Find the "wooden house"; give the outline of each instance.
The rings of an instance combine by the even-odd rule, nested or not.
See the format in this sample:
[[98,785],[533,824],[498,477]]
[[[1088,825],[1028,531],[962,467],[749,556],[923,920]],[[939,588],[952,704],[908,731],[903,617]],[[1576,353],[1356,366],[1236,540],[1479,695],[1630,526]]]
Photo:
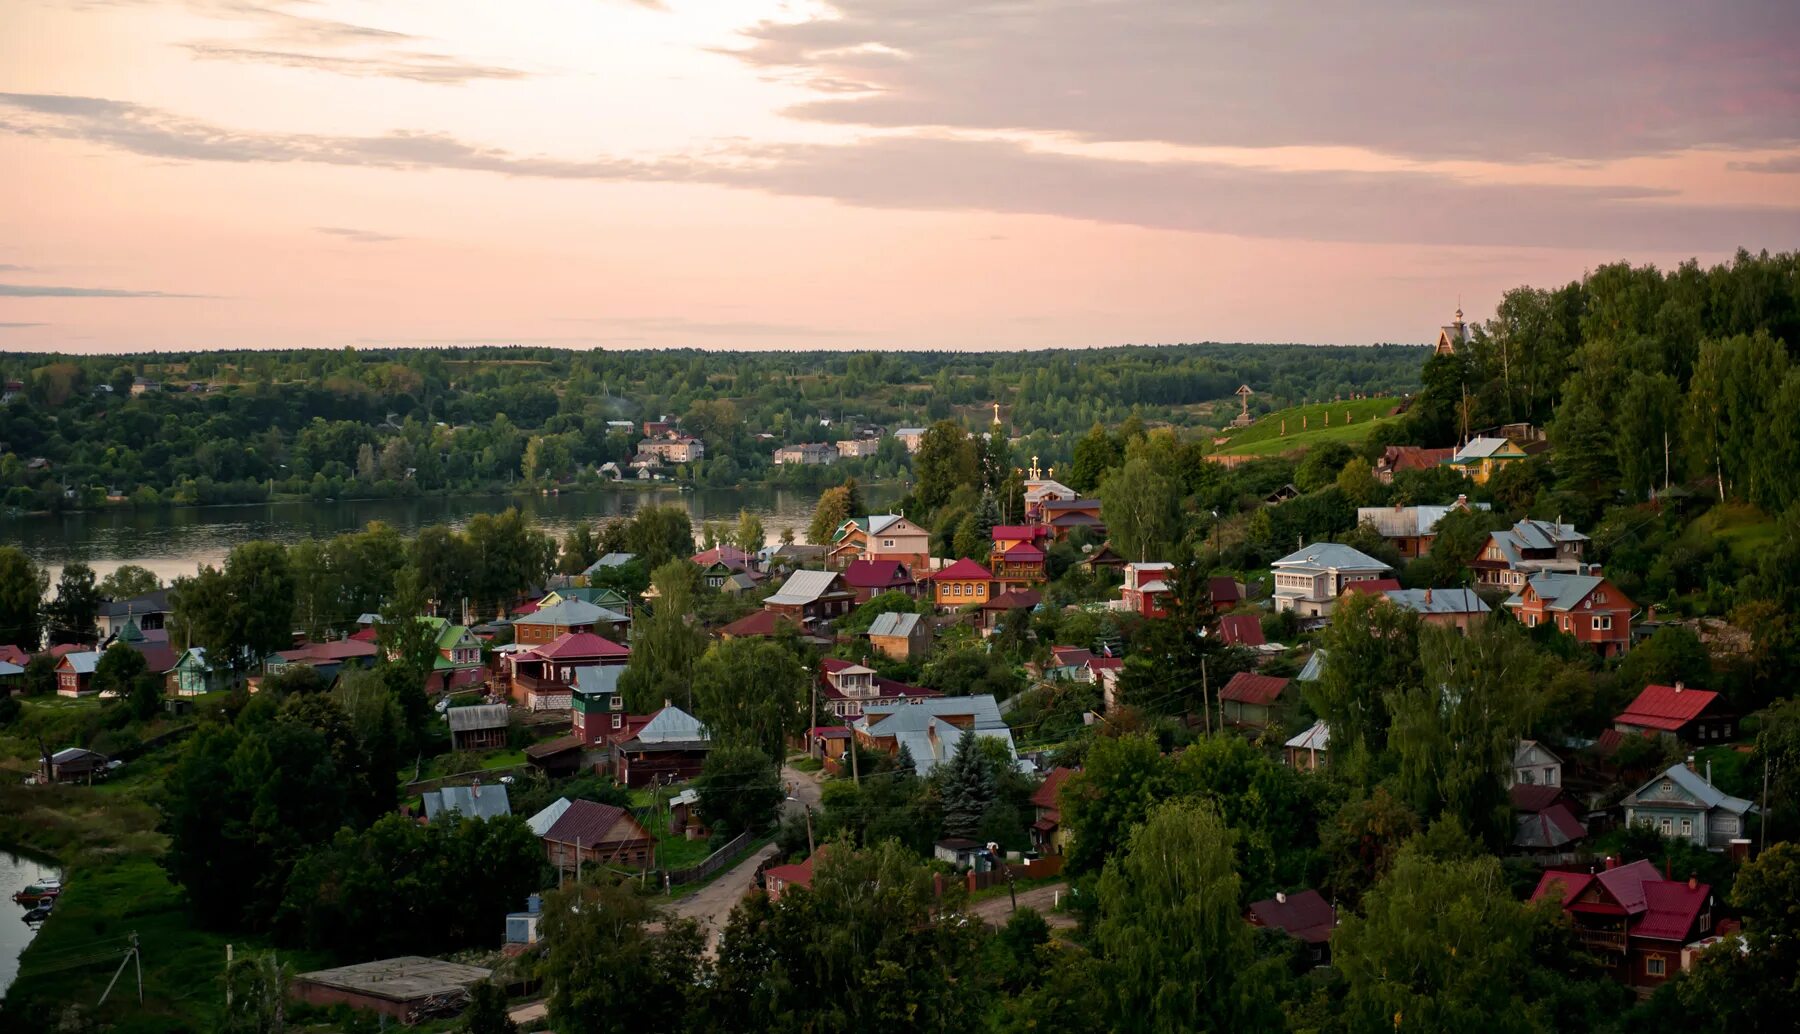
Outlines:
[[940,610],[952,610],[973,604],[984,604],[994,593],[995,580],[993,574],[982,565],[968,558],[963,558],[928,576],[933,592],[933,601]]
[[509,713],[505,704],[486,704],[450,708],[446,713],[449,725],[453,750],[479,750],[502,749],[507,745]]
[[1647,686],[1622,713],[1615,717],[1613,727],[1623,733],[1650,734],[1699,745],[1729,741],[1735,737],[1737,724],[1735,716],[1725,713],[1720,703],[1722,698],[1715,692],[1688,688],[1679,680],[1673,686],[1653,684]]
[[1218,692],[1224,719],[1229,723],[1256,729],[1265,728],[1273,719],[1277,711],[1290,697],[1291,680],[1239,671]]
[[710,734],[704,725],[681,709],[666,704],[639,727],[633,737],[615,745],[613,749],[614,776],[621,783],[632,788],[683,781],[698,776],[712,747]]
[[921,660],[930,652],[932,637],[929,623],[921,614],[889,612],[877,616],[870,626],[867,635],[871,648],[890,659],[905,662]]
[[656,838],[628,810],[583,799],[571,800],[541,836],[548,862],[562,872],[572,874],[584,866],[598,865],[639,870],[652,868],[656,863]]
[[1600,872],[1545,871],[1529,900],[1533,903],[1543,900],[1557,901],[1572,924],[1577,943],[1619,981],[1646,992],[1665,982],[1679,969],[1682,947],[1712,932],[1715,900],[1710,886],[1692,877],[1668,879],[1648,859],[1621,865],[1608,856]]

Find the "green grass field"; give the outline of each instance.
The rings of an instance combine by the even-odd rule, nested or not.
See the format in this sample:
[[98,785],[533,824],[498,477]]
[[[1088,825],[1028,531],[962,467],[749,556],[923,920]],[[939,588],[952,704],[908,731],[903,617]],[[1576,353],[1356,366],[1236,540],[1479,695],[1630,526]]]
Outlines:
[[[1378,423],[1394,418],[1386,416],[1401,400],[1389,397],[1295,407],[1275,412],[1260,418],[1248,428],[1229,433],[1231,441],[1216,448],[1218,453],[1238,455],[1277,455],[1331,442],[1350,444],[1362,441]],[[1327,425],[1327,413],[1331,422]]]
[[1774,544],[1777,533],[1776,520],[1751,505],[1734,503],[1716,506],[1691,524],[1685,533],[1686,537],[1697,542],[1715,538],[1725,541],[1739,563],[1755,563],[1761,552]]

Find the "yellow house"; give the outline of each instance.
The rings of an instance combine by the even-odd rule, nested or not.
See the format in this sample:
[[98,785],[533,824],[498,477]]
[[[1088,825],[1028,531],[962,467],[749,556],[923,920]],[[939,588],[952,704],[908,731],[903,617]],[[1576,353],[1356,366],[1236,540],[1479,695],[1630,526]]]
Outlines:
[[1477,484],[1485,484],[1498,469],[1508,463],[1526,459],[1527,455],[1524,450],[1510,439],[1479,437],[1471,440],[1455,453],[1447,463]]

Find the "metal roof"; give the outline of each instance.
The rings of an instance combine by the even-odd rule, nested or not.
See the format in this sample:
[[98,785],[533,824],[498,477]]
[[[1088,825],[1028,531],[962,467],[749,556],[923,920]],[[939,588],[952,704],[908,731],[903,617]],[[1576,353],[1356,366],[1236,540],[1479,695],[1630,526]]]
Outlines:
[[506,787],[502,784],[497,783],[490,785],[448,786],[421,794],[428,821],[435,820],[440,813],[453,812],[469,818],[487,819],[511,815],[510,804]]
[[1663,799],[1645,796],[1648,790],[1665,779],[1672,781],[1707,809],[1721,808],[1739,815],[1757,810],[1751,802],[1724,793],[1683,763],[1678,763],[1645,783],[1624,799],[1623,804],[1654,807],[1671,803]]
[[639,731],[635,739],[641,743],[692,742],[710,740],[710,735],[703,723],[679,708],[671,705],[660,709]]
[[906,637],[911,635],[919,623],[922,616],[916,613],[889,612],[877,616],[870,626],[867,634],[871,636],[891,636]]
[[1307,729],[1286,741],[1284,745],[1289,748],[1316,750],[1323,751],[1328,749],[1330,736],[1329,725],[1321,718]]
[[564,796],[551,803],[526,820],[528,826],[534,835],[541,837],[547,832],[571,805],[571,801]]
[[506,727],[508,720],[508,707],[503,704],[489,704],[450,708],[447,712],[450,729],[454,732],[474,731]]
[[574,691],[586,695],[596,695],[617,694],[620,677],[626,669],[626,665],[606,665],[602,666],[582,666],[575,669]]
[[512,624],[571,626],[602,624],[622,624],[630,621],[626,616],[615,611],[575,598],[569,598],[552,606],[512,620]]
[[1473,590],[1466,588],[1441,588],[1437,589],[1392,589],[1385,592],[1385,596],[1399,606],[1423,614],[1452,614],[1487,613],[1491,609]]
[[813,571],[804,570],[794,572],[782,585],[778,591],[765,600],[766,604],[787,605],[804,605],[814,602],[827,593],[833,591],[839,579],[839,573],[831,571]]
[[1478,437],[1470,440],[1454,455],[1452,462],[1459,462],[1490,457],[1511,445],[1509,439],[1501,438]]
[[1388,571],[1392,568],[1383,562],[1347,545],[1328,542],[1319,542],[1307,546],[1275,562],[1271,566],[1277,568],[1287,567],[1303,569],[1327,569],[1361,571]]

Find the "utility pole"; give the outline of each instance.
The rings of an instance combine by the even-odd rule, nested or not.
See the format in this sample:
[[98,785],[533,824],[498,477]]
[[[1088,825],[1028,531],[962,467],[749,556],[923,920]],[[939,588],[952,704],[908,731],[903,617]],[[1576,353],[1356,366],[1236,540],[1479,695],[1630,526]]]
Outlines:
[[858,761],[858,748],[853,726],[852,728],[849,746],[851,763],[853,774],[853,784],[860,787],[860,781]]
[[1211,732],[1211,719],[1210,698],[1207,674],[1206,661],[1203,656],[1201,663],[1202,670],[1203,704],[1203,717],[1206,734],[1210,736]]

